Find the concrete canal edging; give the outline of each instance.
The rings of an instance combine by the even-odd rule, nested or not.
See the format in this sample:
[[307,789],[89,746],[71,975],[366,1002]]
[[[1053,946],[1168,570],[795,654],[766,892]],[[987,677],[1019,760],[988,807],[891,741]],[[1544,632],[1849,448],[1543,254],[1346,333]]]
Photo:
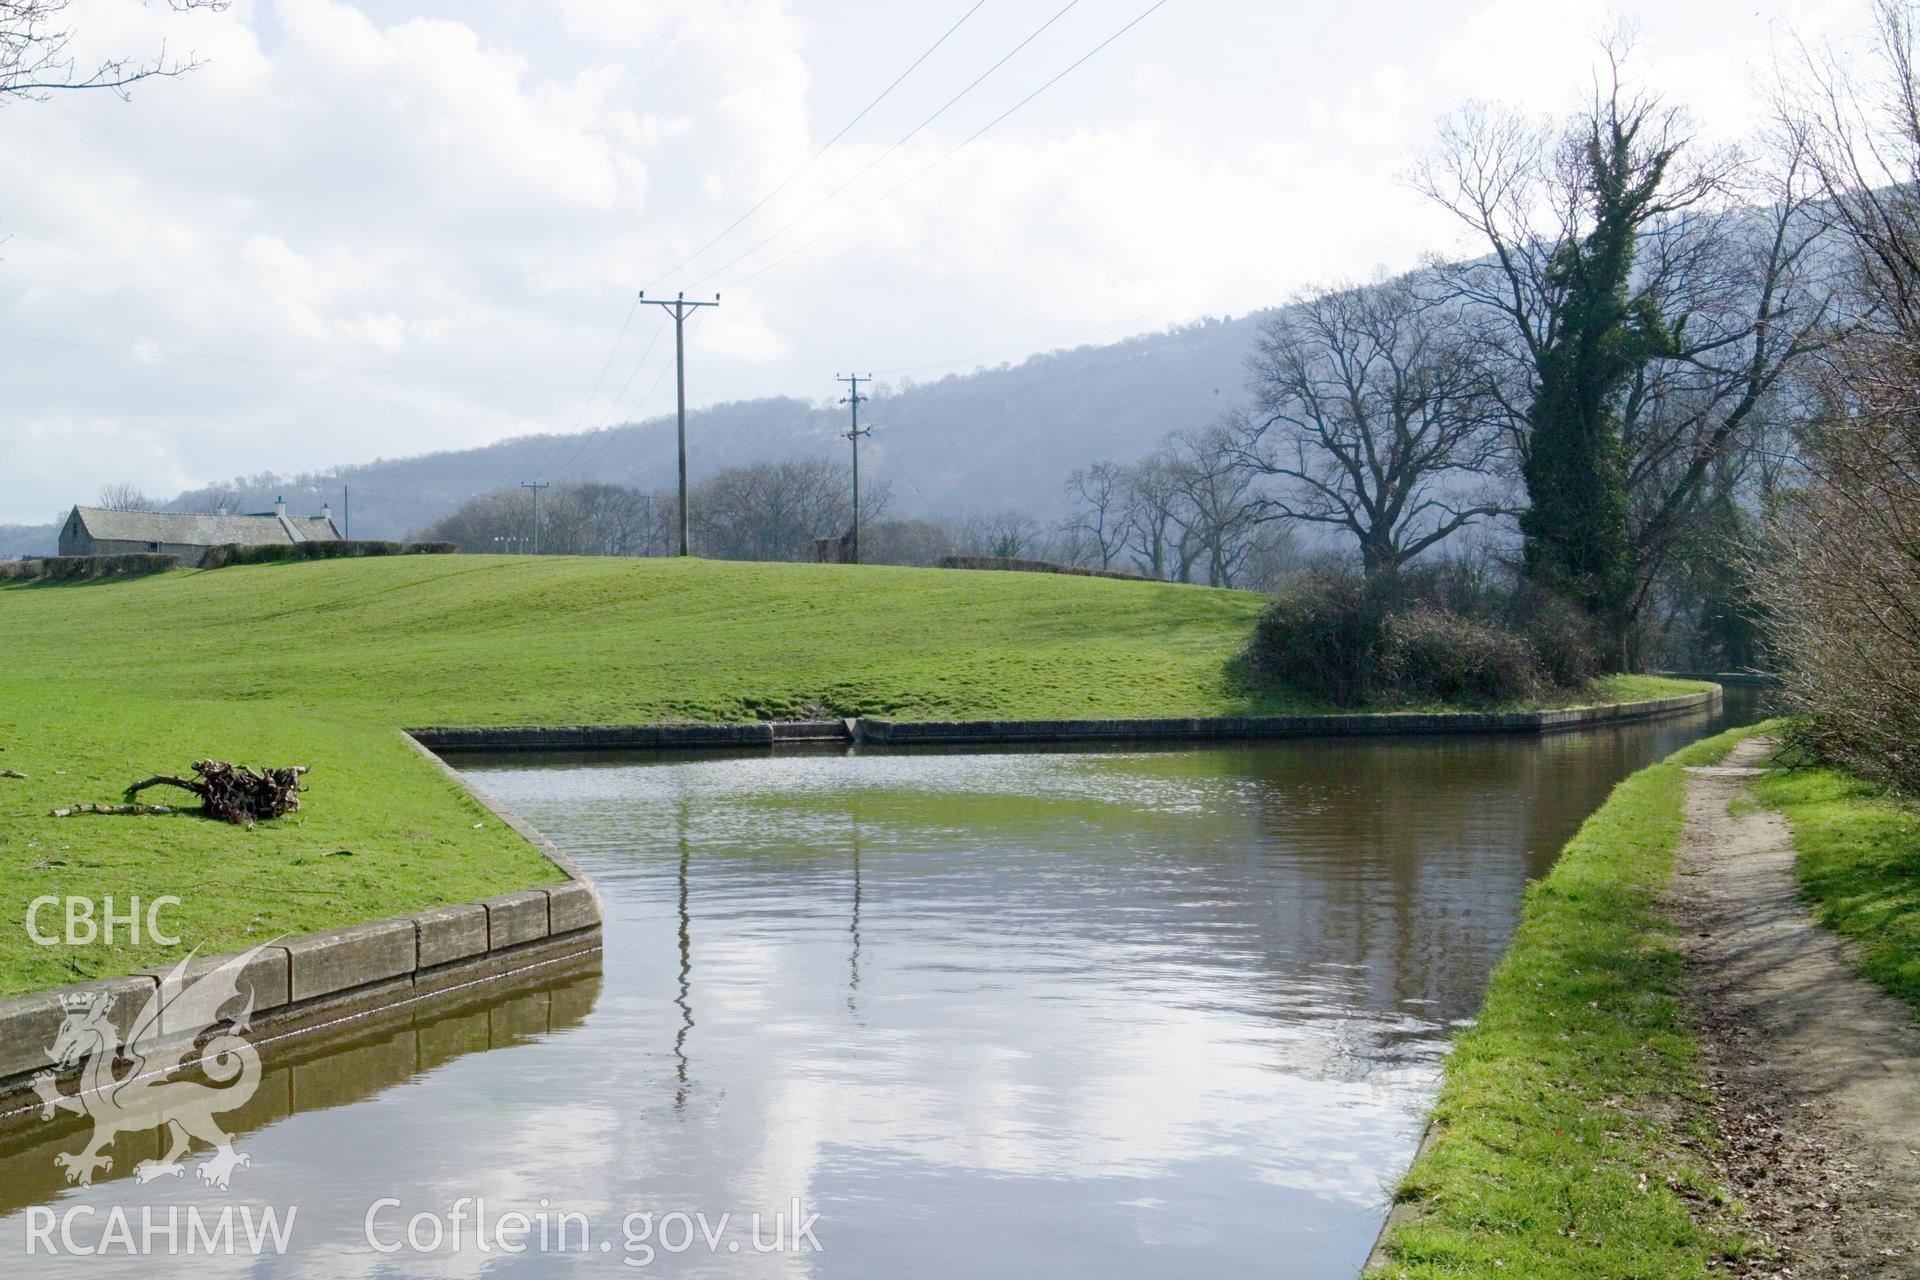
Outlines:
[[[335,1026],[534,971],[564,972],[599,963],[603,917],[597,891],[579,867],[539,832],[457,774],[424,745],[414,747],[467,790],[483,806],[542,852],[565,877],[560,883],[474,902],[435,908],[400,917],[275,940],[261,948],[240,976],[253,993],[252,1040],[263,1043]],[[155,967],[125,976],[72,984],[0,1001],[0,1123],[40,1107],[32,1082],[52,1066],[48,1054],[67,1015],[67,1001],[104,995],[111,998],[110,1021],[124,1039],[168,971]],[[185,974],[188,983],[243,953],[195,957]],[[196,1036],[206,1027],[182,1025],[179,1034]],[[162,1012],[161,1034],[174,1034]]]
[[745,724],[558,727],[425,728],[408,731],[415,742],[433,752],[483,753],[749,749],[805,744],[920,746],[1157,742],[1200,742],[1325,737],[1467,734],[1537,734],[1668,717],[1718,709],[1724,693],[1718,687],[1662,699],[1540,711],[1504,712],[1379,713],[1142,719],[987,720],[940,722],[906,722],[869,718],[823,721],[768,721]]

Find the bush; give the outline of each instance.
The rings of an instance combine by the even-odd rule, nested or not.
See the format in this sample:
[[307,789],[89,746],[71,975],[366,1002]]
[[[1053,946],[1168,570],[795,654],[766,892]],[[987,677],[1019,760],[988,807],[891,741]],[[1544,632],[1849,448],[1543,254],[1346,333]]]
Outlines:
[[1532,645],[1543,679],[1554,688],[1581,689],[1606,671],[1601,659],[1602,637],[1596,624],[1580,610],[1562,597],[1545,595],[1521,600],[1520,607],[1524,629]]
[[1383,702],[1501,703],[1539,698],[1556,689],[1583,689],[1599,672],[1594,627],[1576,610],[1557,599],[1533,602],[1525,629],[1507,623],[1522,603],[1511,597],[1498,609],[1485,593],[1471,593],[1487,607],[1481,616],[1467,616],[1440,601],[1459,596],[1433,591],[1434,580],[1411,576],[1367,581],[1350,574],[1301,574],[1282,586],[1257,626],[1246,660],[1257,678],[1300,694],[1347,707]]
[[225,544],[209,548],[202,562],[202,568],[216,568],[240,565],[328,559],[419,554],[455,554],[459,546],[450,542],[424,542],[315,540],[296,544]]
[[122,554],[91,556],[55,556],[23,561],[0,563],[0,579],[56,582],[143,575],[170,571],[183,567],[180,556],[154,553],[126,553]]
[[1258,676],[1310,697],[1324,698],[1338,705],[1356,705],[1370,700],[1378,691],[1375,671],[1388,606],[1379,591],[1350,576],[1300,576],[1283,585],[1257,625],[1248,656],[1249,665]]
[[1544,683],[1533,646],[1519,633],[1471,620],[1432,606],[1418,606],[1386,618],[1377,665],[1379,690],[1412,702],[1497,703],[1526,700],[1539,696]]

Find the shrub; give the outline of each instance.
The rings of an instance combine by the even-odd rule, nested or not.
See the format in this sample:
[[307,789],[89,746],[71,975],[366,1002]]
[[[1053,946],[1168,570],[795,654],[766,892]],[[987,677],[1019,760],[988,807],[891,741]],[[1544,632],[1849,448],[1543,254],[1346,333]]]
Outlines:
[[1407,575],[1368,581],[1349,574],[1314,573],[1296,576],[1282,586],[1257,626],[1246,660],[1258,679],[1345,707],[1384,701],[1495,703],[1533,699],[1556,689],[1581,689],[1598,673],[1594,628],[1578,611],[1562,602],[1545,599],[1532,607],[1525,630],[1506,622],[1520,607],[1510,596],[1506,607],[1469,617],[1436,601],[1430,580]]
[[1352,576],[1300,576],[1282,585],[1257,625],[1247,658],[1256,675],[1310,697],[1325,698],[1340,706],[1368,702],[1376,692],[1375,668],[1388,606],[1380,592]]
[[204,568],[217,568],[239,565],[327,559],[418,554],[455,554],[458,546],[450,542],[425,542],[314,540],[296,544],[225,544],[209,548],[201,563]]
[[1457,703],[1498,703],[1524,700],[1539,696],[1543,685],[1534,650],[1525,637],[1513,631],[1477,622],[1432,606],[1417,606],[1386,618],[1377,665],[1379,689],[1406,700]]
[[85,580],[124,576],[134,576],[164,572],[182,568],[180,556],[154,553],[125,553],[94,556],[57,556],[0,564],[0,577],[9,580],[35,580],[47,582]]
[[1582,688],[1605,672],[1601,659],[1602,637],[1593,620],[1561,596],[1540,595],[1519,600],[1519,609],[1524,629],[1536,655],[1541,675],[1549,686],[1564,689]]

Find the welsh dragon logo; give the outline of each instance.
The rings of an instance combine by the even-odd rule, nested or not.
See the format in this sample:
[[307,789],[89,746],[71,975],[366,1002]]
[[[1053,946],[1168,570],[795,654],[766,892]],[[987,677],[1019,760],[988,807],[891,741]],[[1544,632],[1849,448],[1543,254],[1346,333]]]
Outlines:
[[[213,1118],[247,1104],[260,1084],[261,1066],[258,1050],[246,1039],[255,1000],[250,985],[238,1014],[224,1019],[221,1012],[241,998],[240,976],[262,947],[226,961],[189,984],[185,976],[192,954],[167,973],[131,1025],[124,1043],[112,1018],[111,995],[62,996],[66,1016],[49,1055],[62,1072],[80,1068],[79,1087],[74,1095],[60,1092],[55,1071],[40,1072],[31,1083],[42,1100],[41,1119],[50,1120],[63,1111],[92,1118],[92,1139],[81,1150],[54,1157],[71,1184],[90,1185],[96,1172],[112,1172],[112,1157],[105,1154],[118,1134],[166,1127],[171,1147],[161,1159],[141,1161],[132,1172],[139,1183],[183,1173],[182,1161],[196,1140],[214,1149],[196,1168],[201,1181],[225,1191],[234,1170],[251,1162]],[[173,1077],[196,1060],[210,1084]],[[130,1059],[131,1067],[115,1071],[121,1058]]]

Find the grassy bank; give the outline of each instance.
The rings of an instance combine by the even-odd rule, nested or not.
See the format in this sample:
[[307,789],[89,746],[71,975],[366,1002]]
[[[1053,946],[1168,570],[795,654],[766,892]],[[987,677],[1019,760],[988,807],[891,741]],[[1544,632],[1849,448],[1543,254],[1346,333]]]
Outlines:
[[1854,941],[1857,961],[1866,975],[1920,1010],[1920,809],[1874,785],[1832,770],[1815,769],[1763,778],[1756,791],[1762,803],[1781,812],[1789,822],[1797,855],[1796,875],[1817,921]]
[[[896,718],[1196,716],[1310,709],[1247,691],[1234,672],[1263,600],[1247,593],[1064,576],[827,566],[551,558],[411,557],[242,567],[98,584],[0,586],[0,767],[29,775],[0,781],[0,995],[129,970],[172,954],[154,946],[41,949],[24,932],[26,904],[43,893],[183,898],[171,917],[186,940],[214,949],[523,888],[553,876],[544,861],[409,749],[399,726],[733,721],[807,715],[882,715]],[[191,818],[48,818],[56,804],[114,800],[129,781],[210,755],[258,764],[312,766],[305,809],[282,821],[243,831]],[[1598,692],[1605,700],[1666,694],[1698,686],[1632,679]]]
[[1682,965],[1659,912],[1659,896],[1672,875],[1683,819],[1685,766],[1716,762],[1751,728],[1705,740],[1623,781],[1576,835],[1549,876],[1531,888],[1513,944],[1492,977],[1481,1014],[1450,1055],[1434,1117],[1434,1141],[1403,1182],[1397,1197],[1416,1210],[1388,1232],[1389,1262],[1378,1275],[1410,1278],[1509,1275],[1537,1280],[1699,1278],[1737,1243],[1705,1227],[1690,1206],[1715,1198],[1710,1168],[1696,1154],[1708,1131],[1703,1078],[1694,1039],[1677,1001]]

